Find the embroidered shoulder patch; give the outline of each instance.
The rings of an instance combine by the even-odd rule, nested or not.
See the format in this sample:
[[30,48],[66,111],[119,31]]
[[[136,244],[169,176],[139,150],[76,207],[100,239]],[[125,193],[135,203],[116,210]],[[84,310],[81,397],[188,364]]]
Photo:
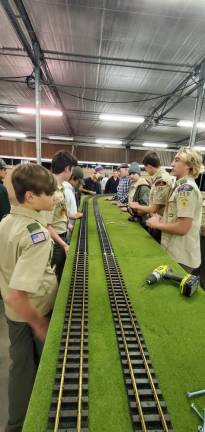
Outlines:
[[37,230],[39,230],[39,228],[41,228],[40,224],[37,222],[33,222],[35,223],[32,223],[28,225],[27,226],[28,231],[31,233]]
[[184,192],[191,191],[193,190],[193,186],[189,185],[191,184],[186,183],[181,185],[177,188],[178,193],[179,192],[183,191]]
[[44,241],[46,241],[46,236],[44,232],[42,231],[35,233],[31,235],[32,243],[35,244],[40,243]]

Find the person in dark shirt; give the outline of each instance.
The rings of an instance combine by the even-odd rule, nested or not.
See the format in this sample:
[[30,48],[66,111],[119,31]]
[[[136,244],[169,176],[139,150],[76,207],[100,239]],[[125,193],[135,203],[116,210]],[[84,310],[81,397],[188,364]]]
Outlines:
[[101,186],[99,182],[103,168],[101,165],[97,165],[93,173],[90,177],[85,178],[83,188],[81,188],[81,191],[86,194],[96,195],[97,194],[101,194]]
[[3,218],[3,217],[10,213],[10,204],[7,190],[3,183],[3,181],[6,175],[7,170],[7,166],[3,159],[0,159],[0,222]]
[[119,177],[118,170],[116,169],[114,169],[112,175],[108,180],[106,184],[104,193],[107,194],[113,194],[117,193],[117,187],[119,183]]

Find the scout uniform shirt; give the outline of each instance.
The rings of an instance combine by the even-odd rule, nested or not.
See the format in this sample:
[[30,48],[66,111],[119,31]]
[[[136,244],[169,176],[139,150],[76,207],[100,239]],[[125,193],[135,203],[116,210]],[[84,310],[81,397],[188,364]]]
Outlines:
[[[140,177],[137,181],[133,182],[132,181],[129,188],[128,197],[128,207],[130,203],[133,202],[137,189],[140,187],[139,191],[140,199],[141,197],[140,203],[138,199],[137,200],[138,202],[143,205],[147,205],[148,201],[149,193],[148,185],[149,187],[149,185],[145,178]],[[146,186],[146,188],[143,188],[143,186]],[[144,200],[143,198],[144,195]],[[143,201],[145,202],[142,202]]]
[[151,189],[149,199],[149,205],[153,204],[162,206],[162,207],[158,213],[161,215],[163,215],[164,210],[170,190],[172,187],[172,179],[170,175],[162,168],[160,168],[151,178],[150,183],[151,181]]
[[205,235],[205,192],[201,192],[202,202],[202,212],[201,227],[201,231],[203,231],[203,235]]
[[197,268],[200,264],[201,260],[200,251],[200,236],[201,214],[201,207],[202,201],[200,192],[193,178],[191,177],[185,177],[176,181],[176,185],[168,199],[167,205],[164,213],[163,222],[168,223],[176,222],[177,218],[183,217],[192,219],[192,226],[186,235],[179,235],[162,232],[162,237],[161,244],[168,252],[172,256],[176,262],[180,263],[192,268]]
[[9,288],[26,292],[31,303],[43,317],[52,310],[54,303],[57,290],[57,281],[55,273],[51,267],[52,245],[52,241],[47,229],[42,225],[41,220],[40,212],[19,206],[12,206],[10,214],[1,221],[0,226],[0,286],[1,292],[4,302],[6,316],[13,321],[23,321],[21,317],[16,314],[11,307],[6,304],[5,299]]
[[42,213],[46,220],[46,224],[51,224],[57,233],[58,234],[62,234],[67,232],[68,218],[66,200],[65,196],[65,192],[63,184],[59,183],[56,191],[54,195],[55,202],[55,206],[53,210],[51,211],[43,211]]

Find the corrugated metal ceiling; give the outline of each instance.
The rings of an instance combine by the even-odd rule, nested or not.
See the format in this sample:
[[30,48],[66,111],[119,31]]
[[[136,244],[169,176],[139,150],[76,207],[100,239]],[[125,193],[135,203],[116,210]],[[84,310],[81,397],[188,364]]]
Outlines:
[[[102,112],[148,116],[161,100],[159,96],[172,92],[176,87],[192,70],[191,66],[200,62],[204,58],[205,35],[204,31],[205,5],[204,0],[140,0],[72,0],[47,1],[39,0],[22,0],[46,59],[51,74],[73,129],[75,137],[86,141],[99,136],[126,139],[135,127],[129,124],[104,123],[98,120],[98,114]],[[34,134],[35,126],[33,119],[15,113],[15,105],[34,105],[34,91],[27,87],[24,78],[32,73],[33,66],[22,46],[2,6],[0,12],[1,19],[0,32],[0,59],[1,77],[24,77],[13,80],[18,82],[13,83],[0,79],[0,115],[2,119],[10,120],[14,128]],[[157,126],[147,130],[140,130],[132,144],[149,139],[173,143],[187,137],[190,131],[176,127],[177,119],[192,119],[196,93],[195,92],[170,111]],[[44,117],[42,127],[43,134],[66,134],[68,131],[62,119],[49,120]],[[31,44],[29,36],[21,17],[18,13],[13,0],[8,1],[27,40]],[[42,90],[42,104],[51,108],[51,101],[46,91]],[[193,81],[189,80],[187,84],[191,88]],[[153,97],[157,99],[145,101]]]

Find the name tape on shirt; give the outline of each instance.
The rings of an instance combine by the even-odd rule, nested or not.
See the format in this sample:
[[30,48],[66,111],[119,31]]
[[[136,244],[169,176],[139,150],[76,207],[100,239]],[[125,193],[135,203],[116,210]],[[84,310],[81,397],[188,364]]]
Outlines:
[[32,243],[35,244],[40,243],[44,241],[46,241],[46,236],[44,232],[42,231],[40,232],[38,232],[31,235]]

